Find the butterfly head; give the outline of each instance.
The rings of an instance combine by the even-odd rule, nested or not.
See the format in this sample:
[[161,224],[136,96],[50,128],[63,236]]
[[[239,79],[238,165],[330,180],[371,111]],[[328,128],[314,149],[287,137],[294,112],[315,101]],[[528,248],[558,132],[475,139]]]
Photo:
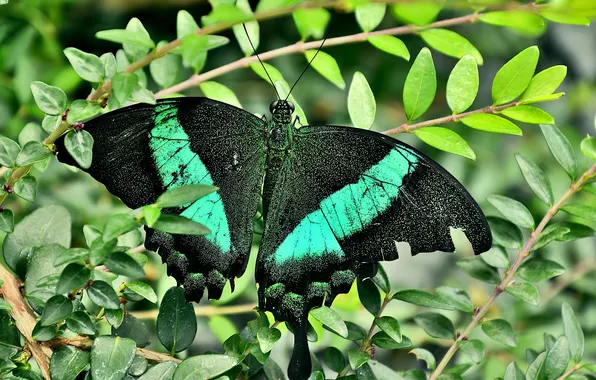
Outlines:
[[289,101],[285,100],[276,100],[270,104],[270,111],[273,116],[273,119],[277,122],[286,123],[290,123],[292,115],[295,109],[295,107],[293,103]]

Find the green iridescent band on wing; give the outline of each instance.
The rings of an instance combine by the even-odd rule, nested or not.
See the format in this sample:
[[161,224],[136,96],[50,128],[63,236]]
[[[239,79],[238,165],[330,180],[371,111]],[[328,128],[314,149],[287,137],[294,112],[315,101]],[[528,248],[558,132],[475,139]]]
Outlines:
[[[189,137],[178,120],[178,107],[174,104],[163,104],[155,107],[154,119],[155,127],[149,132],[149,146],[163,184],[168,189],[190,184],[196,184],[215,185],[208,170],[197,154],[192,151]],[[194,221],[208,226],[212,232],[204,237],[219,248],[223,253],[228,253],[232,250],[230,233],[223,202],[220,196],[216,191],[188,205],[181,215]]]
[[320,207],[306,216],[292,232],[287,236],[271,258],[279,265],[291,260],[299,260],[314,256],[318,257],[327,254],[334,254],[343,258],[344,253],[340,246],[339,242],[354,234],[363,230],[372,223],[373,219],[385,212],[398,197],[403,179],[414,171],[418,163],[418,157],[402,148],[393,148],[382,160],[362,174],[357,182],[346,186],[326,198],[320,203]]

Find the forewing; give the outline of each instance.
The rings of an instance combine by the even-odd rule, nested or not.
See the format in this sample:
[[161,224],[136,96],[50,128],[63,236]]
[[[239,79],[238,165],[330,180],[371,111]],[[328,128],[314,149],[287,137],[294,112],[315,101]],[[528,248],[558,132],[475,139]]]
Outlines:
[[[189,300],[200,300],[205,286],[209,289],[209,298],[219,298],[227,279],[232,280],[244,272],[252,240],[252,220],[257,209],[265,166],[266,148],[264,143],[265,123],[252,114],[232,106],[205,98],[178,98],[159,101],[156,105],[139,104],[108,113],[85,123],[85,129],[94,137],[93,164],[87,171],[132,209],[154,202],[165,190],[188,184],[205,184],[218,186],[219,190],[204,197],[185,207],[169,210],[210,227],[211,234],[203,236],[172,235],[148,229],[145,246],[157,251],[168,265],[168,270],[184,287]],[[72,165],[77,165],[65,150],[62,139],[57,142],[59,160]]]

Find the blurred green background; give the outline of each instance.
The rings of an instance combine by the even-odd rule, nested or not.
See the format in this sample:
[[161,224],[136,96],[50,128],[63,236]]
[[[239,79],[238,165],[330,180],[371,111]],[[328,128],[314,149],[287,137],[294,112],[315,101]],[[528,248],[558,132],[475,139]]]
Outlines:
[[[176,13],[185,8],[197,19],[210,12],[209,2],[193,0],[106,0],[101,2],[80,0],[12,0],[0,8],[0,133],[23,142],[45,132],[38,126],[43,115],[35,106],[29,88],[31,81],[40,80],[65,90],[70,99],[85,98],[91,90],[72,70],[61,50],[70,46],[99,55],[117,50],[119,45],[94,38],[98,30],[124,28],[131,17],[139,17],[155,41],[176,39]],[[472,109],[491,104],[490,91],[493,75],[506,61],[527,46],[538,45],[541,52],[538,70],[563,63],[570,70],[561,90],[568,94],[560,100],[539,105],[555,117],[558,126],[578,151],[581,138],[594,130],[596,107],[596,26],[585,27],[549,24],[546,32],[538,38],[523,37],[505,28],[477,23],[453,28],[473,43],[484,56],[484,64],[480,69],[480,92]],[[538,221],[547,209],[525,185],[512,154],[518,152],[540,165],[550,178],[557,196],[562,194],[570,183],[567,176],[550,154],[538,126],[522,124],[523,137],[490,134],[454,124],[450,126],[468,141],[477,154],[476,162],[435,150],[423,144],[412,135],[396,136],[429,154],[463,182],[488,215],[497,213],[484,199],[491,194],[506,195],[525,203]],[[519,334],[519,348],[511,349],[485,339],[491,357],[465,374],[470,378],[493,378],[501,375],[510,361],[524,358],[526,348],[542,348],[542,333],[547,331],[555,335],[562,333],[559,310],[563,301],[569,302],[580,317],[586,334],[588,359],[596,359],[596,275],[588,273],[559,293],[554,282],[540,285],[543,301],[539,307],[532,307],[511,297],[500,297],[491,311],[491,316],[501,316],[510,321]],[[38,200],[32,204],[11,196],[6,205],[20,219],[35,208],[49,204],[61,204],[69,209],[74,221],[73,246],[84,246],[83,224],[102,226],[108,216],[126,209],[121,203],[87,175],[62,166],[53,160],[47,170],[39,176]],[[381,131],[404,123],[402,99],[403,84],[411,63],[379,51],[369,44],[359,43],[323,49],[336,58],[347,83],[355,71],[363,72],[370,84],[379,105],[374,129]],[[384,265],[395,288],[432,289],[441,285],[457,286],[467,290],[475,304],[482,304],[494,289],[464,275],[454,264],[456,259],[471,254],[466,241],[456,234],[459,250],[454,254],[422,254],[414,259],[408,256]],[[188,355],[219,349],[221,341],[244,326],[254,315],[249,308],[257,302],[250,265],[235,293],[217,302],[202,301],[200,305],[237,306],[245,312],[222,316],[217,309],[201,309],[207,316],[199,318],[199,333]],[[347,92],[332,85],[313,70],[309,70],[292,93],[305,110],[310,123],[350,124],[346,103]],[[275,95],[271,87],[247,68],[214,79],[233,90],[246,110],[259,114],[266,113]],[[540,253],[572,270],[594,264],[595,239],[586,239],[567,244],[554,243]],[[385,313],[402,321],[402,332],[411,338],[416,346],[427,348],[439,359],[448,346],[430,340],[411,320],[417,311],[416,306],[394,301]],[[301,39],[291,17],[261,22],[259,53],[291,44]],[[457,60],[433,52],[439,84],[436,99],[426,118],[450,115],[444,94],[446,80]],[[334,306],[348,320],[363,326],[369,326],[372,318],[359,303],[356,291],[338,298]],[[244,57],[231,31],[220,33],[231,39],[228,45],[210,52],[204,72]],[[378,351],[375,358],[395,369],[423,368],[423,364],[405,351]],[[361,32],[352,14],[332,12],[330,37]],[[271,60],[290,83],[299,75],[306,63],[301,54]],[[173,284],[155,254],[148,276],[154,281],[160,297]],[[321,349],[333,344],[343,351],[348,343],[316,326],[321,338],[311,348],[320,355]],[[285,369],[291,349],[291,335],[285,333],[282,341],[271,356]],[[410,35],[402,37],[414,57],[423,45],[419,36]],[[152,311],[156,307],[146,301],[134,305],[139,311]],[[445,313],[460,327],[466,323],[457,312]],[[379,29],[398,25],[388,13]],[[445,9],[438,18],[451,18],[461,13]],[[587,168],[587,160],[579,153],[580,168]],[[202,95],[197,87],[184,93],[188,95]],[[150,78],[149,89],[159,90]],[[186,79],[191,73],[187,72],[178,79]]]

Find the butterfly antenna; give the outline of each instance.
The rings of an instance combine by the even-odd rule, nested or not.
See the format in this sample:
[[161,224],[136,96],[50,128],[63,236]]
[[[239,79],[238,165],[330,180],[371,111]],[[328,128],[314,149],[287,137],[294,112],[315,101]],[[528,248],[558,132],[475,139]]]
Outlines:
[[319,47],[302,72],[291,87],[285,100],[287,100],[289,97],[293,89],[301,78],[303,76],[322,48],[326,40],[327,39],[331,28],[329,27]]
[[251,40],[245,24],[243,23],[242,25],[248,40],[252,48],[254,53],[264,70],[273,87],[273,88],[276,93],[277,99],[280,100],[280,98],[279,94],[271,77],[267,71],[264,64],[257,53],[255,48]]

